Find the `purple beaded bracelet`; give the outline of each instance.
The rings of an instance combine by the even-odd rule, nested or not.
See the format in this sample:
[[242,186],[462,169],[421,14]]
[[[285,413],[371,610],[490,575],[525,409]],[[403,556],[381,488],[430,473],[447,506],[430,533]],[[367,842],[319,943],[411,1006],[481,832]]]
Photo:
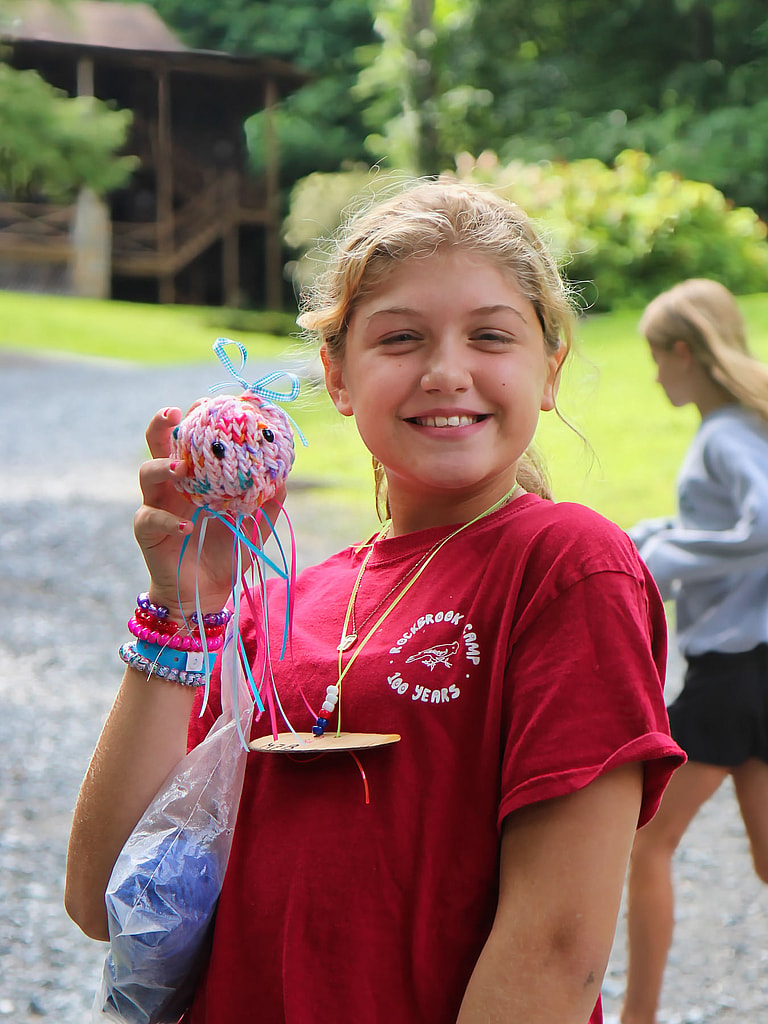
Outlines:
[[[162,622],[166,622],[170,613],[167,607],[153,604],[150,600],[147,592],[137,595],[137,607],[149,615]],[[232,617],[232,610],[225,608],[219,612],[203,614],[203,626],[212,628],[226,625]],[[193,612],[190,616],[190,621],[197,627],[199,620],[197,612]]]

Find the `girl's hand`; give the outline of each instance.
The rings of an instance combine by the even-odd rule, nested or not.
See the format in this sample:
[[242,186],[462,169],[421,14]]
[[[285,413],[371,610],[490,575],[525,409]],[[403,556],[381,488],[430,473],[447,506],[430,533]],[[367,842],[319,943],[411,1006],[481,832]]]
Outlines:
[[[234,533],[216,517],[208,517],[202,550],[198,551],[200,529],[205,513],[199,516],[194,528],[191,521],[197,507],[174,484],[187,473],[184,462],[172,463],[169,457],[171,432],[183,417],[180,408],[169,408],[156,413],[145,432],[152,459],[141,466],[139,474],[143,503],[134,518],[134,531],[151,577],[149,593],[152,602],[169,608],[173,620],[178,621],[195,610],[197,588],[203,613],[217,611],[224,607],[233,587],[233,574],[236,570]],[[282,506],[283,492],[263,507],[273,524]],[[182,560],[181,554],[185,539],[187,543]]]

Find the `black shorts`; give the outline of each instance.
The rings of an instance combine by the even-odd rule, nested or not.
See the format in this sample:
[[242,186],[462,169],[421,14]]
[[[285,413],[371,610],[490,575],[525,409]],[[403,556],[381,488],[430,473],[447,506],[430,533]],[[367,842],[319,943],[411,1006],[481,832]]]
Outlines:
[[768,762],[768,644],[762,644],[750,651],[735,653],[711,652],[689,658],[682,691],[668,709],[672,736],[685,751],[690,760],[725,767],[737,767],[752,757]]

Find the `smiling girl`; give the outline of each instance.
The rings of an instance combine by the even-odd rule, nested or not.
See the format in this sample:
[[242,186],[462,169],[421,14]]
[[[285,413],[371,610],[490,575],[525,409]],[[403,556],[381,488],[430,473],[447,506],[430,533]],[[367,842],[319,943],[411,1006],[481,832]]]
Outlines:
[[[365,733],[400,741],[354,752],[301,757],[251,752],[232,852],[218,908],[211,956],[185,1020],[192,1024],[356,1024],[595,1023],[601,1020],[599,992],[614,933],[624,875],[635,828],[651,817],[681,752],[669,737],[660,679],[665,657],[664,614],[656,590],[626,535],[587,508],[549,501],[543,475],[528,454],[540,411],[554,410],[559,376],[571,346],[572,310],[556,265],[521,210],[481,188],[443,180],[417,183],[358,217],[339,241],[337,257],[305,301],[300,323],[320,344],[328,391],[340,414],[353,417],[377,469],[378,499],[388,516],[378,535],[301,574],[296,584],[292,640],[283,660],[273,664],[276,687],[289,719],[317,737]],[[103,894],[112,866],[135,821],[185,748],[200,742],[218,712],[216,694],[201,720],[190,689],[128,669],[86,778],[75,817],[69,856],[68,909],[89,935],[107,937]],[[175,489],[168,442],[180,410],[156,415],[147,432],[153,459],[142,468],[143,505],[135,529],[150,571],[149,599],[176,617],[195,603],[190,581],[182,580],[178,605],[176,569],[189,511]],[[205,610],[219,610],[227,599],[227,541],[211,551],[199,585]],[[285,618],[282,588],[269,590],[270,623]],[[252,656],[258,632],[244,613],[241,626]],[[270,736],[264,715],[254,724],[253,739]],[[364,800],[359,764],[364,770],[371,801]]]

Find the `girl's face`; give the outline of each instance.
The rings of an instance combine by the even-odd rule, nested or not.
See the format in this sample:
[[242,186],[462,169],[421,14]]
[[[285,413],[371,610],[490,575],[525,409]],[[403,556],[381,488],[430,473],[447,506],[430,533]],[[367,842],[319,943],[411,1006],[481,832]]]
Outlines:
[[349,324],[343,360],[334,362],[323,352],[328,390],[339,412],[354,417],[364,443],[386,469],[395,532],[472,519],[514,487],[518,461],[533,438],[540,410],[553,409],[556,375],[561,355],[547,352],[534,306],[509,275],[504,275],[494,263],[461,250],[444,250],[426,258],[413,258],[397,268],[377,290],[356,307]]
[[650,351],[657,368],[656,381],[663,389],[670,403],[675,407],[681,407],[693,401],[695,396],[692,392],[692,377],[691,373],[692,359],[688,346],[681,341],[676,343],[669,349],[660,347],[656,345],[649,345]]

